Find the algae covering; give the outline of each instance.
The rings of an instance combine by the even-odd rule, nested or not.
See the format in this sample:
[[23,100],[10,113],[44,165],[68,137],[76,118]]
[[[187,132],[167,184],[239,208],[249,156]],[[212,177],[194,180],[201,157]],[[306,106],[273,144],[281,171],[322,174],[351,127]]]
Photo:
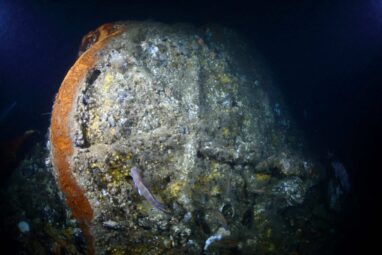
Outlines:
[[[150,22],[117,23],[121,32],[109,39],[97,52],[95,61],[77,85],[68,124],[73,153],[67,160],[73,177],[87,199],[92,209],[92,218],[89,224],[91,238],[82,238],[82,246],[75,252],[90,253],[88,248],[98,254],[314,254],[324,247],[329,236],[323,226],[330,226],[332,222],[325,205],[325,196],[319,195],[317,184],[324,179],[324,168],[310,157],[301,135],[288,115],[284,104],[258,54],[247,46],[244,40],[230,29],[214,26],[198,28],[184,24],[168,25]],[[157,201],[165,206],[169,211],[159,210],[139,194],[129,172],[135,166],[142,171],[142,183]],[[56,179],[60,178],[60,171],[54,164],[54,152],[52,160]],[[83,56],[92,48],[87,46]],[[59,149],[52,143],[52,151]],[[77,235],[82,231],[75,227]]]
[[[303,203],[307,191],[314,183],[320,172],[313,162],[302,153],[302,146],[299,142],[289,143],[288,136],[292,136],[290,121],[285,113],[281,114],[281,101],[264,72],[241,39],[230,30],[216,27],[199,29],[186,25],[166,25],[155,23],[125,23],[124,32],[113,38],[99,51],[97,60],[85,79],[80,81],[76,100],[73,107],[70,125],[74,154],[70,161],[74,177],[89,201],[94,214],[91,229],[95,252],[100,253],[117,250],[129,253],[152,254],[187,251],[191,253],[210,252],[221,249],[262,250],[280,252],[277,238],[281,238],[282,234],[273,228],[279,227],[277,214],[279,210]],[[134,166],[141,168],[146,185],[154,196],[172,211],[167,214],[155,208],[136,192],[128,171]]]

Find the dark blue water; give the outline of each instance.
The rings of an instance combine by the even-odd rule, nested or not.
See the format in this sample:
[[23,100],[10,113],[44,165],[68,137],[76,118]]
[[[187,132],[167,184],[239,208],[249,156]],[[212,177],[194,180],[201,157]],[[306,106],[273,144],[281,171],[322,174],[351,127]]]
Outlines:
[[48,127],[53,99],[66,72],[76,59],[80,39],[89,31],[106,22],[132,19],[171,22],[191,22],[195,24],[218,23],[231,27],[246,35],[250,42],[262,54],[281,89],[292,115],[306,135],[312,148],[323,158],[330,152],[347,166],[353,188],[349,205],[342,215],[346,220],[341,226],[347,238],[338,244],[339,253],[363,252],[377,245],[371,232],[380,221],[380,212],[376,208],[381,197],[380,186],[381,174],[380,151],[382,123],[382,74],[382,0],[351,1],[262,1],[267,3],[242,4],[237,1],[179,1],[175,4],[144,1],[82,1],[38,0],[40,1],[0,0],[0,116],[0,140],[3,141],[20,134],[29,129],[40,130],[42,139]]

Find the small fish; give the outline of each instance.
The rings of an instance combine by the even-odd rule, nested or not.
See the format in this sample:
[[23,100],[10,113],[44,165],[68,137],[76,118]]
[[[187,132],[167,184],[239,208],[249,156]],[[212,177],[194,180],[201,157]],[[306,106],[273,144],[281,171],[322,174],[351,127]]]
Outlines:
[[336,160],[333,160],[331,163],[336,178],[339,182],[342,189],[346,192],[350,192],[351,188],[351,184],[349,178],[349,176],[347,170],[344,165],[340,162]]
[[131,170],[130,175],[132,176],[135,186],[138,190],[139,194],[145,198],[152,206],[165,213],[169,214],[170,212],[168,208],[157,200],[155,198],[144,184],[143,182],[141,170],[134,166]]

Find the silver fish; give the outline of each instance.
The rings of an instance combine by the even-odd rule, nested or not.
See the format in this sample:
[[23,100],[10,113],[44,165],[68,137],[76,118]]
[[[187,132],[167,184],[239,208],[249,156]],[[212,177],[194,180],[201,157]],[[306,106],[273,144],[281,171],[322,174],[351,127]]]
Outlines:
[[142,171],[136,167],[132,167],[130,174],[133,179],[135,186],[138,190],[139,194],[145,198],[151,205],[161,211],[166,213],[170,213],[169,209],[164,205],[157,200],[155,198],[151,193],[148,188],[144,185],[142,177]]

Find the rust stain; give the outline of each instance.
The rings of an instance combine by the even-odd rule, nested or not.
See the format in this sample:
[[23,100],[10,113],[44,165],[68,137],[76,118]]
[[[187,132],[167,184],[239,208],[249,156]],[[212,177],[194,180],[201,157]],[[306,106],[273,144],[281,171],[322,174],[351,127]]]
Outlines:
[[100,35],[91,47],[84,52],[68,72],[61,85],[53,106],[51,121],[51,129],[50,136],[52,147],[53,164],[58,176],[58,180],[60,188],[64,194],[66,201],[72,212],[74,218],[78,221],[79,225],[83,232],[87,245],[87,254],[94,254],[93,241],[90,228],[93,218],[93,210],[83,190],[79,187],[74,178],[69,160],[73,154],[73,146],[70,134],[70,115],[74,106],[78,88],[81,83],[90,69],[94,67],[97,59],[96,53],[105,46],[108,41],[113,37],[120,34],[125,30],[122,25],[105,24],[96,30],[100,31]]
[[102,41],[110,36],[117,34],[119,34],[122,29],[123,31],[123,24],[115,23],[107,23],[103,25],[102,25],[96,29],[87,33],[82,39],[79,50],[79,56],[81,56],[84,52],[90,48],[96,43]]

